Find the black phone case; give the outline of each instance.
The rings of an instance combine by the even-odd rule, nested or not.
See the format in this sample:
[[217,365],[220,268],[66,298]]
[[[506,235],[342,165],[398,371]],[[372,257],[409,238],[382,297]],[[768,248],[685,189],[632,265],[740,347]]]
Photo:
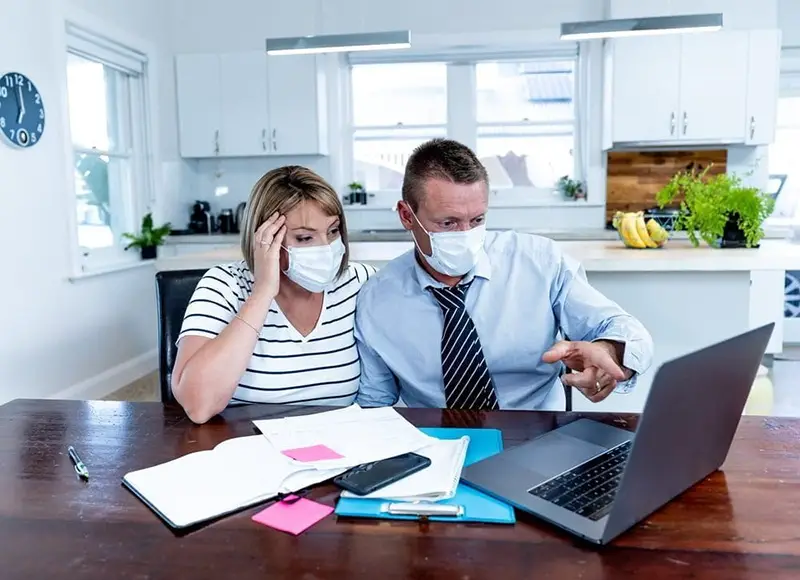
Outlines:
[[[414,453],[408,453],[398,457],[407,457],[407,461],[390,476],[379,480],[370,479],[370,472],[374,467],[387,459],[360,465],[335,478],[334,483],[341,488],[357,495],[366,495],[378,490],[427,467],[431,464],[431,460],[427,457]],[[388,459],[396,460],[396,457]]]

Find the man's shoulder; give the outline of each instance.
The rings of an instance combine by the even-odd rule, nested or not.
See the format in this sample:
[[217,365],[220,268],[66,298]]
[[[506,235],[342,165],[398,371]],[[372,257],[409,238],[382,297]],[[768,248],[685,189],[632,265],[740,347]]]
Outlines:
[[386,298],[388,293],[400,291],[403,284],[407,281],[409,276],[413,274],[413,249],[391,260],[376,271],[362,287],[359,296],[359,303],[365,303],[370,300],[372,296]]
[[488,232],[485,245],[485,249],[490,259],[526,260],[533,260],[537,262],[549,262],[561,254],[556,243],[551,239],[535,234],[508,230]]

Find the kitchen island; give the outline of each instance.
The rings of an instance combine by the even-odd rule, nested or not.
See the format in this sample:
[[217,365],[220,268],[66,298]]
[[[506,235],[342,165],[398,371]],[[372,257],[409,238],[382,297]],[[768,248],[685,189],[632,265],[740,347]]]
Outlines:
[[[618,412],[639,412],[643,407],[655,370],[665,361],[768,322],[776,322],[768,353],[781,352],[783,342],[783,298],[785,270],[800,270],[800,245],[781,240],[763,240],[759,249],[714,249],[702,246],[696,249],[684,240],[671,240],[664,248],[649,250],[626,249],[619,241],[567,241],[558,243],[564,252],[581,262],[591,283],[599,290],[642,321],[651,333],[655,344],[654,365],[638,378],[638,387],[630,394],[614,394],[596,406],[578,395],[573,398],[575,410],[591,409]],[[214,265],[242,259],[238,249],[229,248],[158,259],[155,266],[159,270],[208,268]],[[413,248],[412,242],[351,242],[351,259],[380,267],[393,258]]]

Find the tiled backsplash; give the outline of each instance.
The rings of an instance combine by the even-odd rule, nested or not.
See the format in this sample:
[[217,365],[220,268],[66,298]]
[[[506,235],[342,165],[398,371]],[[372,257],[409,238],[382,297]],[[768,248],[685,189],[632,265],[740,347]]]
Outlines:
[[610,221],[616,211],[638,211],[657,207],[656,194],[679,171],[694,167],[701,170],[709,165],[713,165],[709,172],[714,174],[727,172],[728,150],[684,150],[682,151],[612,151],[608,153],[607,163],[606,222]]

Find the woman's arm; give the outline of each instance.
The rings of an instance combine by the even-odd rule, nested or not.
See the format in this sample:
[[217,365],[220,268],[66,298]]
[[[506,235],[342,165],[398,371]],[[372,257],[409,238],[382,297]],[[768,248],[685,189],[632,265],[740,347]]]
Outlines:
[[257,293],[256,288],[237,314],[216,338],[211,339],[200,336],[187,336],[181,339],[172,376],[172,388],[175,398],[182,406],[191,420],[196,423],[204,423],[213,416],[225,409],[249,363],[259,336],[258,330],[262,327],[274,297],[267,293]]
[[[188,309],[184,321],[194,316],[226,325],[221,330],[199,329],[201,333],[216,335],[213,339],[205,336],[188,335],[181,338],[172,377],[172,388],[175,398],[183,407],[190,419],[196,423],[203,423],[226,407],[249,363],[271,304],[278,292],[280,275],[279,252],[285,233],[284,218],[275,213],[256,232],[254,239],[258,247],[254,249],[254,282],[252,292],[237,313],[230,305],[224,305],[225,297],[217,290],[208,295],[210,299],[197,299],[197,304],[214,303],[225,310],[225,319],[203,313],[190,313]],[[203,284],[198,284],[198,292]],[[224,298],[221,304],[218,297]]]

